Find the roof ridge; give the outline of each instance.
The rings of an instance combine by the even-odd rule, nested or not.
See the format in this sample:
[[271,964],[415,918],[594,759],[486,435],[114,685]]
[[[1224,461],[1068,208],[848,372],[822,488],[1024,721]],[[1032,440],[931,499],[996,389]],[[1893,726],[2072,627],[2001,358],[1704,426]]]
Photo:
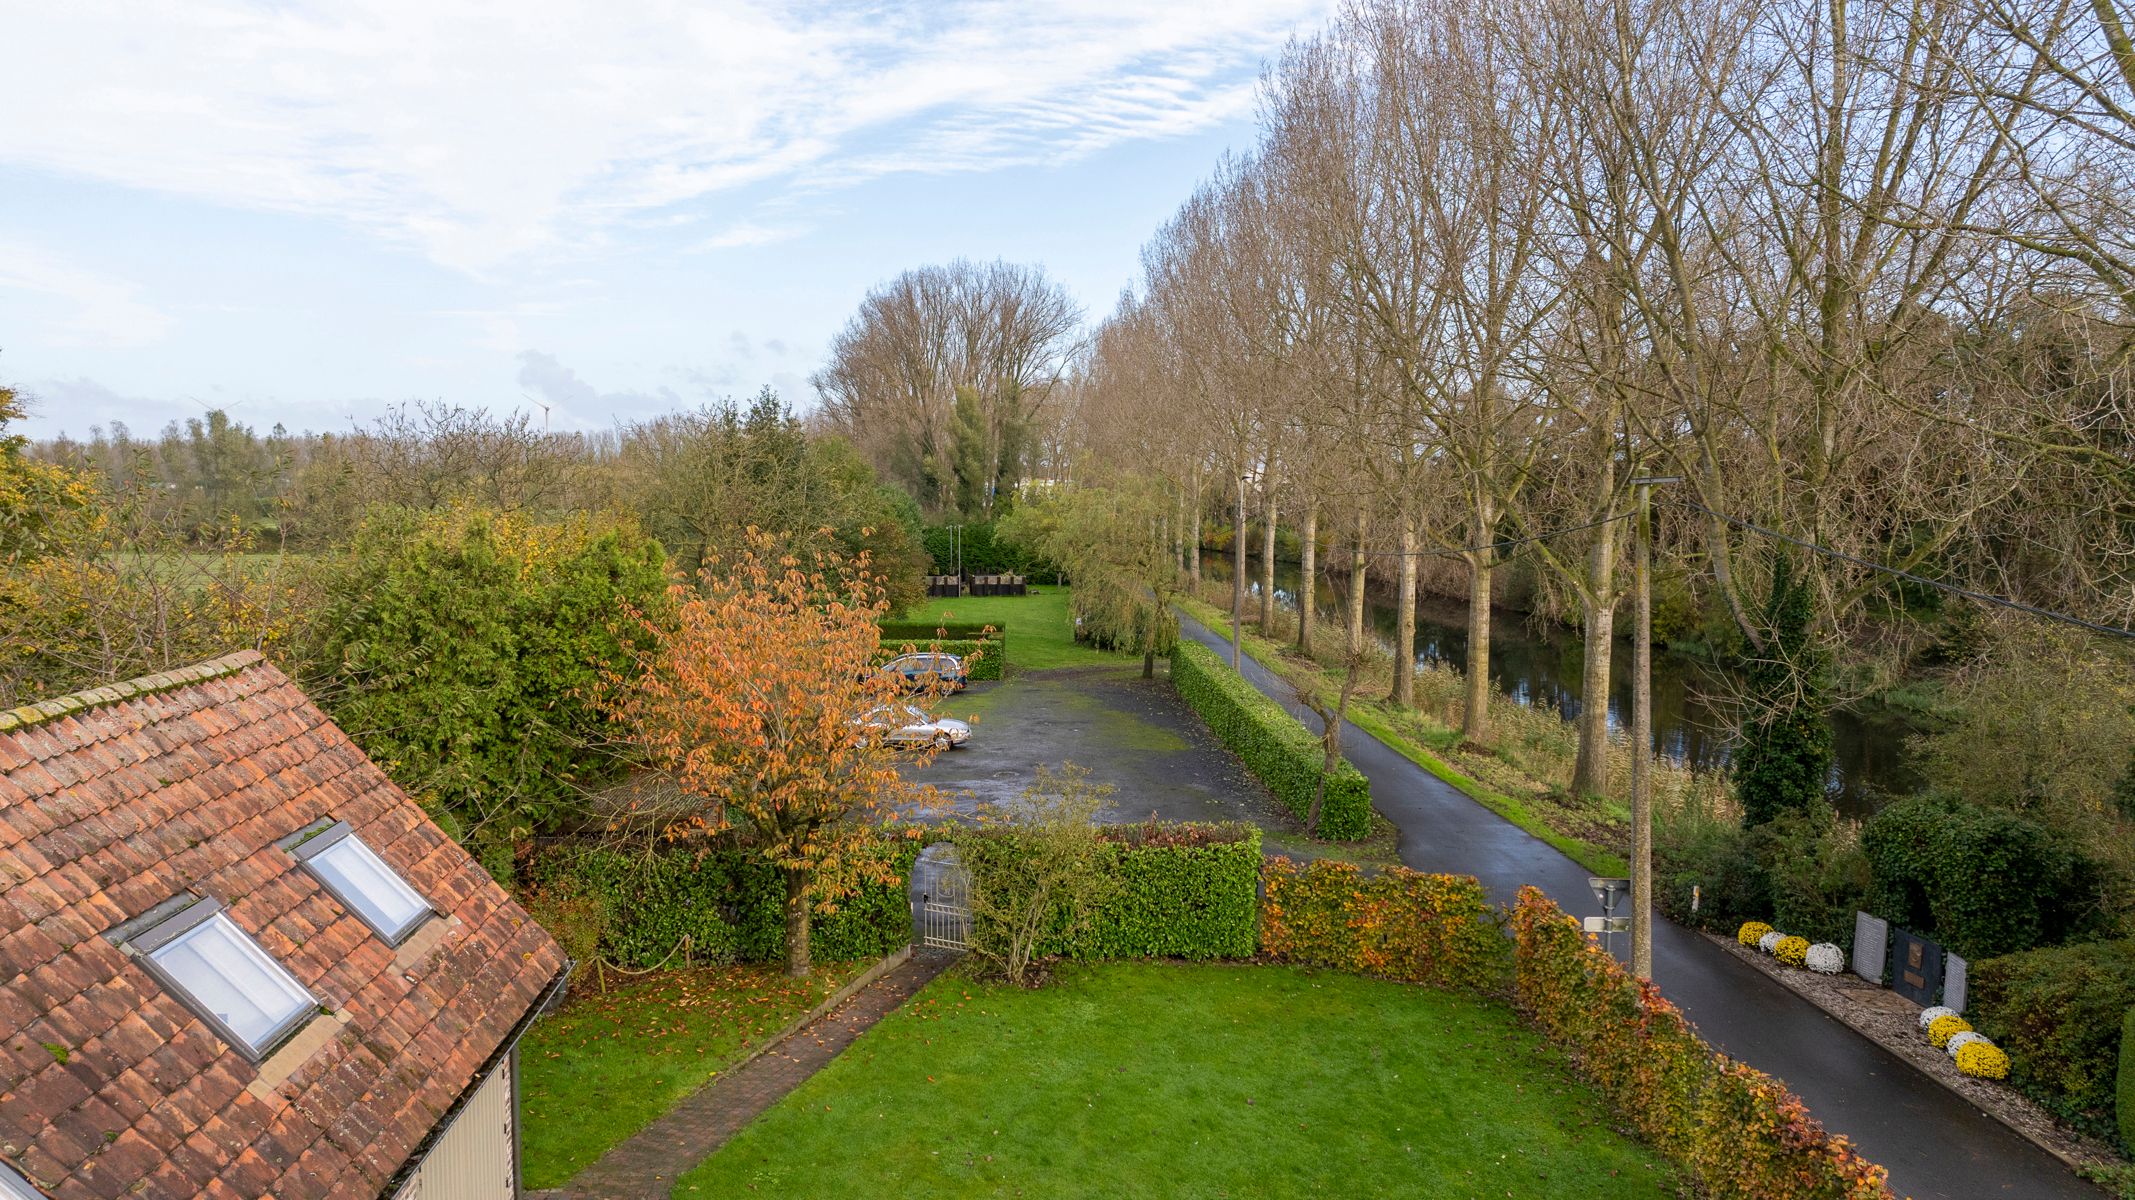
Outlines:
[[192,665],[71,693],[8,710],[0,710],[0,734],[21,730],[41,723],[135,697],[158,693],[230,675],[263,661],[265,656],[255,649],[246,649]]

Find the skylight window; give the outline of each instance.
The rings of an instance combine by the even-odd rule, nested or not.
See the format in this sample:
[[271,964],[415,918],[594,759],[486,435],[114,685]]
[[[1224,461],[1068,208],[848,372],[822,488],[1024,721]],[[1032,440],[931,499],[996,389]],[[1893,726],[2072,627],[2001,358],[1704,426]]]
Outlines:
[[309,870],[349,909],[371,926],[389,945],[398,945],[434,912],[433,907],[360,839],[346,822],[335,822],[316,831],[307,831],[289,850]]
[[125,940],[150,972],[186,1002],[227,1041],[257,1062],[318,1011],[317,1000],[230,918],[217,899],[190,901],[167,915],[153,911],[148,926]]
[[44,1194],[33,1186],[23,1177],[4,1163],[0,1163],[0,1200],[46,1200]]

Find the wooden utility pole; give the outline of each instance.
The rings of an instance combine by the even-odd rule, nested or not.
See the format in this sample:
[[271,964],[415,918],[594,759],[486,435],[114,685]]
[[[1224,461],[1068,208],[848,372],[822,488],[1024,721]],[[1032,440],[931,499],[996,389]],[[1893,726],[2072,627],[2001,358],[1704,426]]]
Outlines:
[[1652,813],[1650,769],[1653,750],[1651,712],[1651,545],[1650,494],[1652,485],[1679,482],[1679,477],[1641,477],[1631,480],[1637,490],[1634,567],[1636,602],[1633,676],[1633,712],[1631,742],[1631,802],[1633,845],[1631,871],[1632,927],[1632,970],[1639,979],[1651,980],[1653,972],[1652,945]]

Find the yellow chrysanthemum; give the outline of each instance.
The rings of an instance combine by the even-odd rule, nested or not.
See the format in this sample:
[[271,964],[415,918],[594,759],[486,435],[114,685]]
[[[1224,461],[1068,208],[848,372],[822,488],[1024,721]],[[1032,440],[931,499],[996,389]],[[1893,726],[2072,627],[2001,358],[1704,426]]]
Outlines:
[[2010,1069],[2010,1061],[2007,1053],[1989,1041],[1977,1041],[1961,1046],[1957,1052],[1956,1062],[1961,1072],[1969,1076],[1990,1079],[2005,1079]]
[[1958,1033],[1971,1031],[1972,1027],[1961,1016],[1949,1015],[1935,1019],[1928,1028],[1928,1035],[1931,1042],[1937,1048],[1943,1048],[1951,1037]]
[[1798,967],[1804,965],[1806,954],[1810,944],[1807,939],[1799,936],[1789,936],[1782,939],[1774,949],[1774,956],[1785,964]]
[[1764,936],[1773,931],[1772,926],[1767,923],[1752,920],[1742,925],[1738,932],[1738,942],[1745,946],[1756,948]]

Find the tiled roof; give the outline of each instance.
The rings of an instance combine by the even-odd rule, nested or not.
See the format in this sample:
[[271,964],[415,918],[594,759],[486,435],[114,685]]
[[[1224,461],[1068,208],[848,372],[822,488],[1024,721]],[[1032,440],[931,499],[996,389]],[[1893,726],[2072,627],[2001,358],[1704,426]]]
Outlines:
[[[0,715],[0,1157],[61,1200],[130,1196],[238,1200],[377,1196],[566,965],[556,943],[275,667],[249,651],[207,664]],[[230,916],[330,1009],[268,1062],[255,1067],[103,935],[155,905],[185,892],[224,901]],[[395,951],[274,843],[326,816],[342,820],[444,914]]]

